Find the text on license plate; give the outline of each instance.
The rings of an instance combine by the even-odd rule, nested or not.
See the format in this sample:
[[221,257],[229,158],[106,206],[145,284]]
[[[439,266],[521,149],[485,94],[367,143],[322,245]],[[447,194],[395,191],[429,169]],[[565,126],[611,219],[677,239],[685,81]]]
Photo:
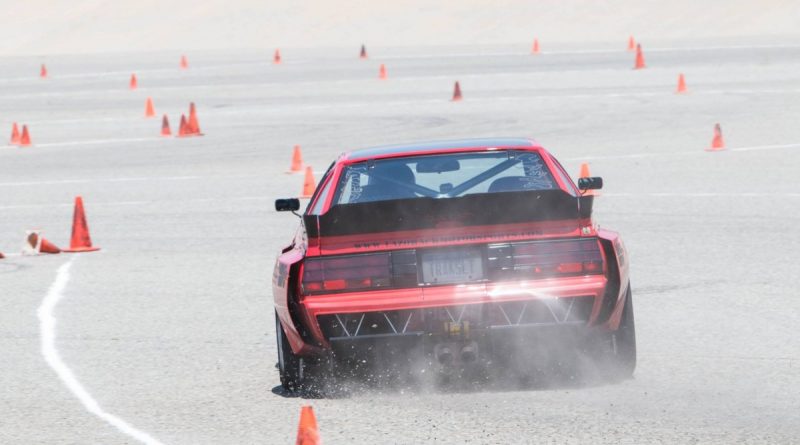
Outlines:
[[456,250],[425,252],[422,253],[422,262],[423,281],[427,284],[437,284],[470,282],[484,279],[482,254],[480,249],[458,249]]

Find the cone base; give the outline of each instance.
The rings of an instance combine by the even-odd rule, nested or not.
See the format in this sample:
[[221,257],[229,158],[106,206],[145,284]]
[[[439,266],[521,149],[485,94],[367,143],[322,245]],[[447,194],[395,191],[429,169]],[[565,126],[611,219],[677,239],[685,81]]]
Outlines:
[[719,148],[715,148],[711,147],[713,148],[706,148],[705,151],[712,152],[720,151],[724,151],[726,149],[723,147]]
[[96,251],[100,250],[100,247],[95,247],[91,246],[89,247],[78,247],[74,248],[62,249],[62,252],[72,253],[87,252]]

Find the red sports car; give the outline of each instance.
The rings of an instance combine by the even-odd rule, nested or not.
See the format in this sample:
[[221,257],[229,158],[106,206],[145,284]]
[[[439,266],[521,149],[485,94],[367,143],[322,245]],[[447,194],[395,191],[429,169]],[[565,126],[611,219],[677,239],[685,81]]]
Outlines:
[[[308,205],[293,241],[280,252],[274,269],[273,286],[280,379],[286,389],[300,388],[331,368],[318,365],[380,363],[390,360],[418,360],[443,372],[477,363],[501,363],[525,351],[542,347],[542,333],[580,339],[576,347],[613,364],[618,376],[631,376],[636,360],[634,321],[626,250],[618,233],[596,227],[591,216],[594,196],[586,190],[602,188],[602,178],[581,178],[576,186],[554,156],[532,140],[504,138],[437,142],[369,148],[344,153],[327,169]],[[276,200],[277,211],[299,211],[298,199]]]

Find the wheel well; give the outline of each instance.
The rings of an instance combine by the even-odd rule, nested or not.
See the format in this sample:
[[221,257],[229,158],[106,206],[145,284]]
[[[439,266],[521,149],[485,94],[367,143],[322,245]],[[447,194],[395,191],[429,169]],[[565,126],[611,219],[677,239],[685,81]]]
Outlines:
[[303,342],[310,344],[314,343],[313,337],[303,322],[300,305],[298,301],[299,279],[299,273],[301,262],[297,262],[290,266],[289,280],[287,286],[287,305],[289,314],[292,322]]
[[601,309],[596,322],[600,324],[607,322],[614,308],[618,298],[620,290],[620,273],[612,241],[600,238],[600,240],[607,262],[607,277],[608,283],[603,298]]

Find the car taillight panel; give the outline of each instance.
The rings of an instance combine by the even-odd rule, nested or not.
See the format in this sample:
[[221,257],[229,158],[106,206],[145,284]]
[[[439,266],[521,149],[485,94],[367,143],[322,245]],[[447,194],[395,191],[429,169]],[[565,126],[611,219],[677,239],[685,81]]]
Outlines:
[[[603,258],[598,240],[593,238],[567,240],[493,244],[481,246],[481,261],[487,274],[484,281],[522,280],[597,274],[604,274]],[[302,276],[302,293],[307,294],[318,294],[389,288],[407,288],[420,286],[420,266],[417,259],[423,254],[415,250],[406,250],[371,254],[310,258],[305,261]]]
[[304,293],[310,294],[392,287],[395,286],[393,275],[393,253],[380,253],[337,257],[315,258],[306,260],[303,270],[302,284]]
[[530,242],[507,244],[493,244],[488,246],[488,268],[491,280],[528,279],[595,274],[603,274],[603,260],[598,241],[594,239]]

